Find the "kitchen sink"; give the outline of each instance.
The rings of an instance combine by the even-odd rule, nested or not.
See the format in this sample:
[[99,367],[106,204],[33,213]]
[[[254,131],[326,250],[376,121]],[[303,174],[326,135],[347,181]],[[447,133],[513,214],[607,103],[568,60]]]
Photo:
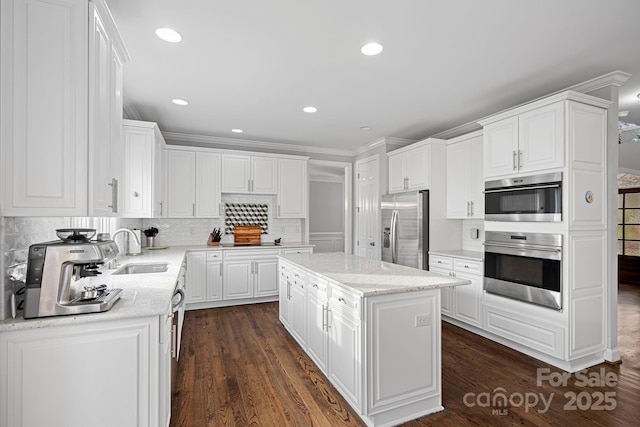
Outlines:
[[137,264],[126,264],[116,270],[112,275],[136,274],[157,273],[166,272],[168,269],[168,263],[139,263]]

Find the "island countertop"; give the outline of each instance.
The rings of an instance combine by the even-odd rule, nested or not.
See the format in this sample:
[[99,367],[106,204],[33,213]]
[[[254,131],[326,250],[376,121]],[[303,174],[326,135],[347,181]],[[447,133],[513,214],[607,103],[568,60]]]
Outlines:
[[395,293],[419,291],[454,286],[470,284],[469,280],[452,277],[404,266],[343,253],[298,254],[286,255],[281,257],[310,272],[319,274],[363,296],[371,296]]

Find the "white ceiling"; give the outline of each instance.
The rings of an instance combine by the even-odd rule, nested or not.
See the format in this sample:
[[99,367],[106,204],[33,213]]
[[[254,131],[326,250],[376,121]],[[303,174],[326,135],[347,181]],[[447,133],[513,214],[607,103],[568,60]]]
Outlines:
[[[136,110],[140,119],[158,122],[162,131],[206,136],[322,147],[339,150],[354,150],[382,137],[421,139],[618,69],[634,75],[621,89],[620,109],[631,111],[625,122],[640,123],[640,106],[637,96],[640,92],[640,0],[482,0],[396,0],[392,1],[342,0],[307,1],[295,0],[107,0],[132,59],[125,67],[125,102]],[[183,42],[172,45],[155,37],[157,27],[172,27],[182,34]],[[372,40],[384,44],[384,51],[377,57],[366,57],[359,52],[361,45]],[[170,102],[173,97],[190,100],[188,107],[177,107]],[[320,109],[315,115],[301,112],[309,104]],[[245,129],[239,136],[230,132],[232,128]],[[367,124],[372,130],[359,130]]]

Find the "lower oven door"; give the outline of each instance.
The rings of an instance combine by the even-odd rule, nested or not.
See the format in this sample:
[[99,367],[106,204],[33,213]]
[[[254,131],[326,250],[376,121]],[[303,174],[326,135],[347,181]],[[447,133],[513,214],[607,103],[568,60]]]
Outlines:
[[484,290],[491,293],[547,307],[559,310],[562,309],[562,282],[561,249],[545,249],[520,247],[515,248],[504,245],[493,245],[489,242],[485,242],[485,267]]

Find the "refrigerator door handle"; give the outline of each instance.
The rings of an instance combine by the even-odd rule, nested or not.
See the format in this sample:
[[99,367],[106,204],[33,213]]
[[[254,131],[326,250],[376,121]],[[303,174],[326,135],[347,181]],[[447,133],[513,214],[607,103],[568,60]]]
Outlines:
[[391,251],[391,255],[392,263],[397,263],[397,231],[398,213],[397,209],[392,212],[391,223]]

